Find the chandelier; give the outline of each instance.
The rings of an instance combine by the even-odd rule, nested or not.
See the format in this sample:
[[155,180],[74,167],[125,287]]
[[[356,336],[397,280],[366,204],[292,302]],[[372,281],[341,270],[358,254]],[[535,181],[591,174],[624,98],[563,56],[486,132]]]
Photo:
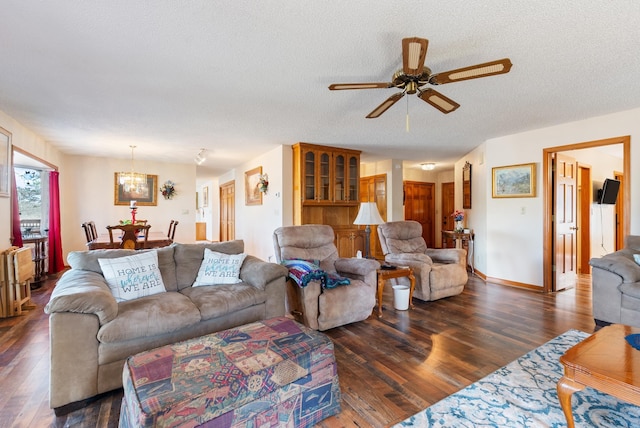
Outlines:
[[140,173],[135,172],[134,167],[134,149],[137,147],[134,145],[130,145],[131,151],[131,168],[130,172],[123,172],[119,173],[119,182],[123,187],[123,191],[130,193],[143,193],[148,191],[147,178],[146,174]]

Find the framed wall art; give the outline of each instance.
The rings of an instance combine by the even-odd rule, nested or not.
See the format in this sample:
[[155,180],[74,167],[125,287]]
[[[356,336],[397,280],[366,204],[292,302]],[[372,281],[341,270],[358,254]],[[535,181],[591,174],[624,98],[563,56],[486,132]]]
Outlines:
[[208,186],[204,186],[202,189],[203,198],[202,199],[202,207],[208,207],[208,203],[209,195]]
[[463,168],[462,173],[462,185],[463,205],[463,209],[470,209],[472,208],[471,204],[472,186],[471,174],[472,170],[470,162],[466,162]]
[[245,205],[262,205],[262,193],[259,189],[260,176],[262,175],[262,168],[261,166],[245,172]]
[[496,167],[492,168],[492,198],[499,198],[534,197],[536,196],[535,188],[536,178],[536,163],[529,163],[500,167]]
[[158,191],[157,182],[157,175],[146,175],[147,181],[147,186],[139,191],[127,191],[121,183],[120,185],[120,177],[121,173],[117,172],[114,175],[114,205],[129,205],[132,200],[136,201],[138,206],[157,206],[157,195]]
[[12,174],[11,156],[12,152],[12,142],[11,140],[12,134],[8,131],[0,127],[0,197],[10,197],[10,182]]

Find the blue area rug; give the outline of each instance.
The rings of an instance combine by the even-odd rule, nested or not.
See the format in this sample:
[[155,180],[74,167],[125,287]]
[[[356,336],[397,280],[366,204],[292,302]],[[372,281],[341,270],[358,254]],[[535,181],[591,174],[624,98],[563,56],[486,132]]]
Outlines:
[[[560,356],[568,349],[590,335],[574,330],[570,330],[478,381],[405,420],[394,427],[474,427],[566,427],[566,420],[559,403],[556,391],[556,385],[563,373],[562,365],[559,361]],[[576,427],[640,427],[640,407],[629,404],[588,387],[573,394],[572,407]]]

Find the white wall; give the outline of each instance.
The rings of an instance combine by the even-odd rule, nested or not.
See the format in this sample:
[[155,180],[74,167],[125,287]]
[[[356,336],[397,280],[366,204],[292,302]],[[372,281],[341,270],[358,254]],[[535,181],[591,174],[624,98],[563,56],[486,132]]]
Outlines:
[[[542,149],[546,148],[629,135],[631,136],[631,165],[640,165],[640,109],[631,110],[488,140],[470,154],[485,160],[485,168],[476,168],[473,161],[473,226],[476,232],[476,254],[477,268],[489,277],[538,286],[543,286],[543,207],[541,182]],[[535,198],[492,199],[491,194],[491,168],[495,167],[535,162],[537,169]],[[625,178],[630,181],[631,191],[629,197],[631,217],[630,233],[640,235],[640,185],[638,173],[631,169]],[[477,205],[483,196],[486,203],[485,209]],[[457,170],[463,164],[462,160],[456,164]]]
[[[114,172],[129,171],[131,167],[130,159],[78,156],[66,156],[64,160],[65,172],[60,174],[61,201],[62,213],[62,235],[64,258],[71,251],[86,249],[86,241],[80,225],[86,221],[94,221],[99,233],[106,233],[106,225],[116,225],[121,220],[131,219],[131,212],[127,205],[114,205]],[[172,164],[147,161],[136,158],[135,171],[158,176],[158,189],[167,179],[175,182],[176,194],[173,199],[165,200],[158,191],[157,198],[157,206],[139,206],[136,216],[139,219],[147,219],[152,231],[168,232],[170,219],[178,220],[179,224],[176,229],[175,241],[185,243],[195,242],[195,197],[196,189],[195,164]],[[140,152],[139,157],[143,158],[144,154]]]
[[[273,231],[280,226],[293,224],[293,214],[292,151],[291,146],[283,145],[249,161],[237,168],[219,177],[219,183],[223,184],[235,179],[236,190],[235,221],[235,238],[244,240],[245,246],[245,252],[267,261],[275,261],[273,246]],[[263,197],[262,205],[254,205],[246,206],[245,201],[245,184],[244,173],[261,165],[262,171],[269,175],[269,190]]]

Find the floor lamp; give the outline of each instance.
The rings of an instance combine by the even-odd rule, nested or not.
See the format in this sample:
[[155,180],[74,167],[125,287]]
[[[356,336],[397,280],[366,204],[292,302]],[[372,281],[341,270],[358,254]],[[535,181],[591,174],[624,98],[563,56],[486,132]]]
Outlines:
[[354,221],[354,225],[366,225],[365,230],[365,258],[370,258],[370,236],[371,232],[370,225],[376,225],[384,223],[384,221],[379,213],[375,202],[362,202],[359,209],[356,219]]

